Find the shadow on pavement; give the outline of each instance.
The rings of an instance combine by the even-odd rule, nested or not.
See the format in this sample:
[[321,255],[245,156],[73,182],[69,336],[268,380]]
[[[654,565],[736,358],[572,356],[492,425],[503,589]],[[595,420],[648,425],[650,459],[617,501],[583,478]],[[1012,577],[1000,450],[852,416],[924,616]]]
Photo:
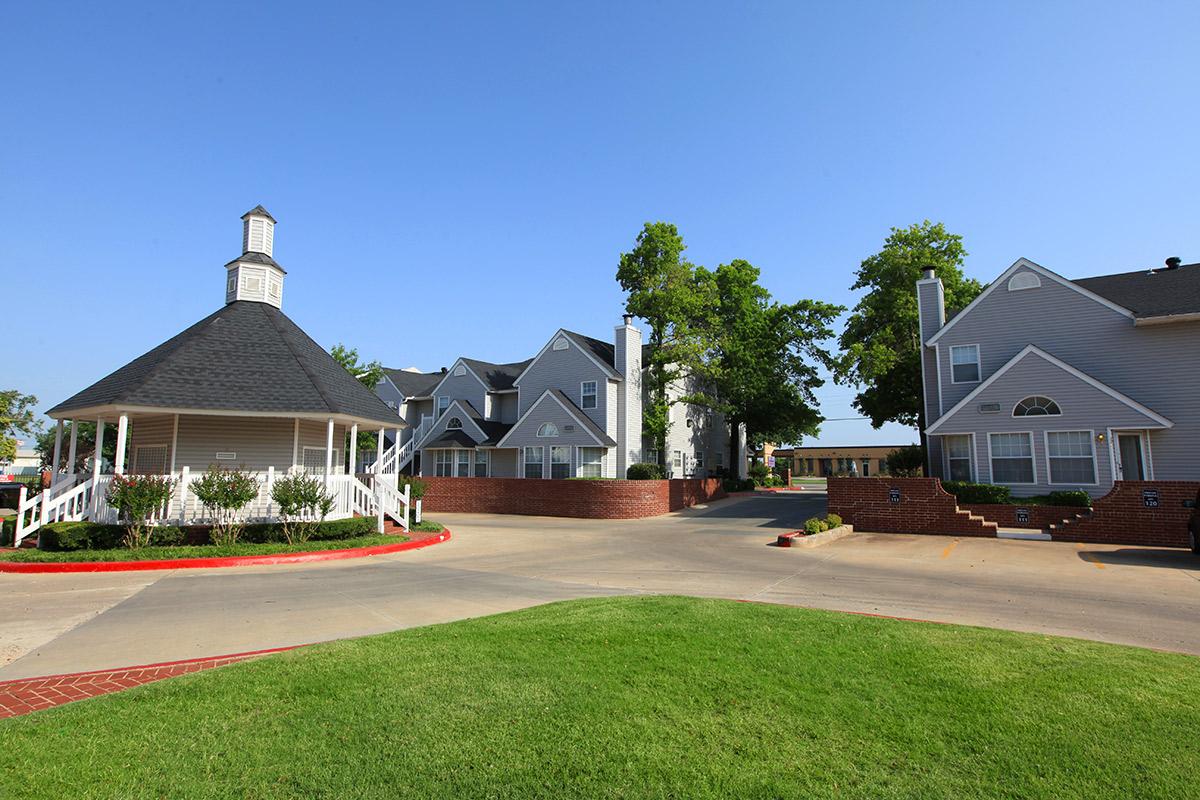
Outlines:
[[759,528],[794,530],[802,527],[807,518],[826,514],[826,497],[824,493],[814,492],[810,494],[765,494],[746,498],[736,502],[721,502],[703,510],[695,509],[689,516],[692,521],[706,521],[719,522],[724,520],[737,521],[744,525],[751,524]]
[[1079,557],[1086,561],[1117,565],[1140,566],[1191,570],[1200,571],[1200,556],[1184,550],[1145,548],[1125,548],[1113,551],[1083,550],[1079,552]]

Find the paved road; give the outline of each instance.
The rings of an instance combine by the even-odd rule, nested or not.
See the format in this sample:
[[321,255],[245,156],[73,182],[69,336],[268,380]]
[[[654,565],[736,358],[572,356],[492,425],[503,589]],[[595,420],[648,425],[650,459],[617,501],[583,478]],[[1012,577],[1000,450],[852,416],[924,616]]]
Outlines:
[[511,610],[556,600],[613,594],[668,593],[737,598],[1068,635],[1200,654],[1200,559],[1182,551],[948,537],[859,534],[817,549],[781,549],[768,546],[778,532],[797,528],[807,516],[823,511],[823,494],[742,497],[650,520],[600,521],[473,515],[439,515],[455,532],[452,541],[422,550],[352,562],[219,570],[37,576],[0,574],[0,658],[12,662],[0,670],[0,679],[114,667],[237,652],[361,635]]

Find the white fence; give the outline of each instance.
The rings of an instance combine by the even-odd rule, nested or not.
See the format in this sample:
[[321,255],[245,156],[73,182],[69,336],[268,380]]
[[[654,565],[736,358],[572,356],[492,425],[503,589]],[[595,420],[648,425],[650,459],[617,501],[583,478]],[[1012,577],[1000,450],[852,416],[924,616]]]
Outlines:
[[[108,492],[114,475],[102,475],[79,482],[77,475],[56,484],[44,493],[30,497],[22,490],[19,497],[14,546],[19,546],[23,538],[36,531],[43,525],[55,522],[88,520],[104,524],[118,524],[119,512],[108,503]],[[400,493],[387,479],[375,481],[370,475],[366,484],[353,475],[329,475],[325,485],[335,503],[324,519],[335,520],[358,516],[377,518],[378,530],[383,531],[385,515],[408,530],[410,498],[408,486]],[[152,523],[186,526],[211,524],[212,518],[191,489],[192,483],[201,477],[201,473],[192,473],[187,467],[172,476],[173,485],[170,499],[151,519]],[[251,473],[258,483],[258,492],[255,498],[236,515],[244,522],[272,522],[278,520],[278,508],[271,496],[274,482],[286,474],[272,470]]]

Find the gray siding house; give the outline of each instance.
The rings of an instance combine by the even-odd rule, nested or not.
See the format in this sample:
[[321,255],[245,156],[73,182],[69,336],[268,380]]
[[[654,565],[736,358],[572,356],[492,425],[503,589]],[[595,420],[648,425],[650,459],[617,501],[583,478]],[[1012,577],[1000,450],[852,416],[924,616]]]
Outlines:
[[967,306],[947,320],[941,282],[930,269],[917,284],[930,476],[1011,486],[1016,497],[1080,488],[1095,496],[1104,495],[1116,480],[1200,480],[1200,264],[1184,265],[1170,258],[1165,268],[1070,280],[1026,259],[1019,259]]

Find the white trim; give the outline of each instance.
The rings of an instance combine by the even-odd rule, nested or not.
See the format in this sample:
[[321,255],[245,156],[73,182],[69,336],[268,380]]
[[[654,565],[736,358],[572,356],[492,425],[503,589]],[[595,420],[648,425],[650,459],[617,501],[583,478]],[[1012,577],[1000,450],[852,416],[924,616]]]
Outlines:
[[[944,415],[942,389],[940,377],[941,370],[940,349],[940,345],[935,345],[936,373],[937,396],[939,419]],[[924,363],[922,359],[922,364]]]
[[1155,480],[1153,462],[1150,430],[1145,428],[1142,432],[1143,438],[1142,440],[1144,449],[1144,467],[1147,480]]
[[141,415],[159,415],[176,414],[196,416],[214,416],[252,418],[297,419],[325,422],[332,416],[338,423],[348,425],[354,422],[367,423],[373,427],[382,424],[388,427],[409,427],[408,423],[399,417],[388,416],[388,421],[349,414],[314,411],[264,411],[190,408],[181,407],[126,405],[117,406],[109,404],[85,408],[46,413],[52,419],[71,419],[72,415],[107,420],[122,413]]
[[926,435],[935,433],[942,424],[968,405],[981,393],[1029,354],[1037,355],[1052,365],[1057,367],[1144,415],[1165,429],[1173,427],[1174,423],[1138,402],[1081,371],[1034,345],[1029,344],[961,400],[944,415],[926,429]]
[[460,365],[464,366],[469,374],[473,376],[480,384],[484,389],[485,393],[491,390],[487,385],[463,360],[460,356],[451,366],[446,373],[430,391],[429,394],[435,398],[435,414],[436,412],[436,397],[438,391],[446,380],[452,377],[464,377],[454,375],[454,370]]
[[[1047,477],[1046,486],[1096,486],[1100,485],[1098,458],[1096,450],[1095,429],[1084,429],[1080,428],[1067,430],[1043,430],[1044,457],[1046,462],[1046,473]],[[1094,482],[1090,483],[1074,482],[1057,483],[1053,481],[1050,460],[1048,441],[1048,433],[1077,433],[1084,432],[1089,433],[1089,441],[1091,445]]]
[[448,429],[441,423],[448,422],[451,417],[450,408],[458,407],[461,414],[460,419],[470,422],[480,436],[479,442],[488,440],[488,436],[467,411],[464,405],[467,401],[456,399],[452,399],[446,410],[441,417],[436,418],[433,424],[420,441],[414,445],[414,450],[423,449],[424,444],[441,427],[442,432]]
[[610,447],[607,443],[600,439],[592,432],[590,426],[595,424],[589,419],[585,424],[576,411],[559,399],[552,389],[545,389],[542,394],[518,420],[508,432],[496,443],[495,447],[502,448],[506,446],[506,442],[522,425],[526,420],[548,396],[552,399],[565,411],[580,424],[581,429],[601,447]]
[[[1029,431],[987,431],[989,473],[989,482],[994,485],[1011,486],[1039,486],[1036,473],[1037,460],[1033,432]],[[1033,481],[1028,483],[1024,482],[999,482],[995,479],[991,440],[992,434],[999,435],[1012,435],[1023,434],[1028,437],[1030,452],[1029,460],[1031,465],[1033,476]]]
[[[550,421],[546,421],[539,426],[535,434],[535,438],[559,438],[560,432],[557,425]],[[543,430],[547,430],[547,428],[553,429],[553,433],[547,432],[543,434]]]
[[926,341],[925,345],[932,345],[994,291],[1001,284],[1007,285],[1007,281],[1019,269],[1023,267],[1031,270],[1042,276],[1050,279],[1130,319],[1135,319],[1133,312],[1076,284],[1069,280],[1025,258],[1019,258],[970,303]]
[[[978,383],[983,380],[982,373],[982,359],[981,348],[978,343],[968,343],[970,344],[949,345],[949,353],[950,375],[952,385],[958,385]],[[975,348],[975,364],[977,367],[977,378],[973,380],[966,380],[960,381],[955,379],[954,374],[954,349]],[[970,363],[964,361],[964,365]]]
[[302,466],[301,455],[299,444],[300,418],[294,419],[294,429],[292,467],[294,469]]
[[[1022,272],[1017,272],[1007,281],[1006,285],[1008,292],[1015,292],[1033,289],[1042,287],[1041,280],[1037,273],[1029,270]],[[1013,283],[1026,276],[1030,276],[1034,282],[1023,285],[1015,285]]]
[[1149,434],[1149,429],[1119,429],[1110,429],[1110,442],[1113,453],[1111,470],[1114,482],[1118,480],[1127,480],[1124,475],[1123,464],[1119,475],[1117,465],[1120,455],[1118,439],[1119,435],[1134,435],[1138,437],[1144,475],[1142,480],[1153,480],[1153,469],[1151,461]]
[[546,474],[546,467],[547,455],[545,445],[527,445],[519,448],[520,452],[519,467],[520,477],[524,479],[528,478],[526,465],[533,463],[526,460],[526,452],[530,450],[536,450],[540,452],[541,456],[541,473],[540,478],[545,480]]
[[[580,401],[579,406],[582,411],[590,410],[584,406],[583,399],[585,395],[584,390],[584,386],[589,383],[594,384],[595,389],[592,395],[595,401],[595,405],[590,408],[596,411],[599,407],[599,381],[595,380],[586,380],[580,382]],[[614,380],[610,377],[609,382]]]
[[175,414],[173,418],[173,428],[170,455],[170,474],[174,474],[175,470],[177,454],[177,446],[179,422],[179,414]]
[[559,328],[513,382],[514,386],[519,386],[520,380],[531,371],[534,366],[560,336],[565,338],[569,345],[567,349],[573,348],[581,353],[591,361],[607,375],[617,380],[623,379],[614,367],[605,364],[599,360],[587,349],[579,346],[565,329]]

